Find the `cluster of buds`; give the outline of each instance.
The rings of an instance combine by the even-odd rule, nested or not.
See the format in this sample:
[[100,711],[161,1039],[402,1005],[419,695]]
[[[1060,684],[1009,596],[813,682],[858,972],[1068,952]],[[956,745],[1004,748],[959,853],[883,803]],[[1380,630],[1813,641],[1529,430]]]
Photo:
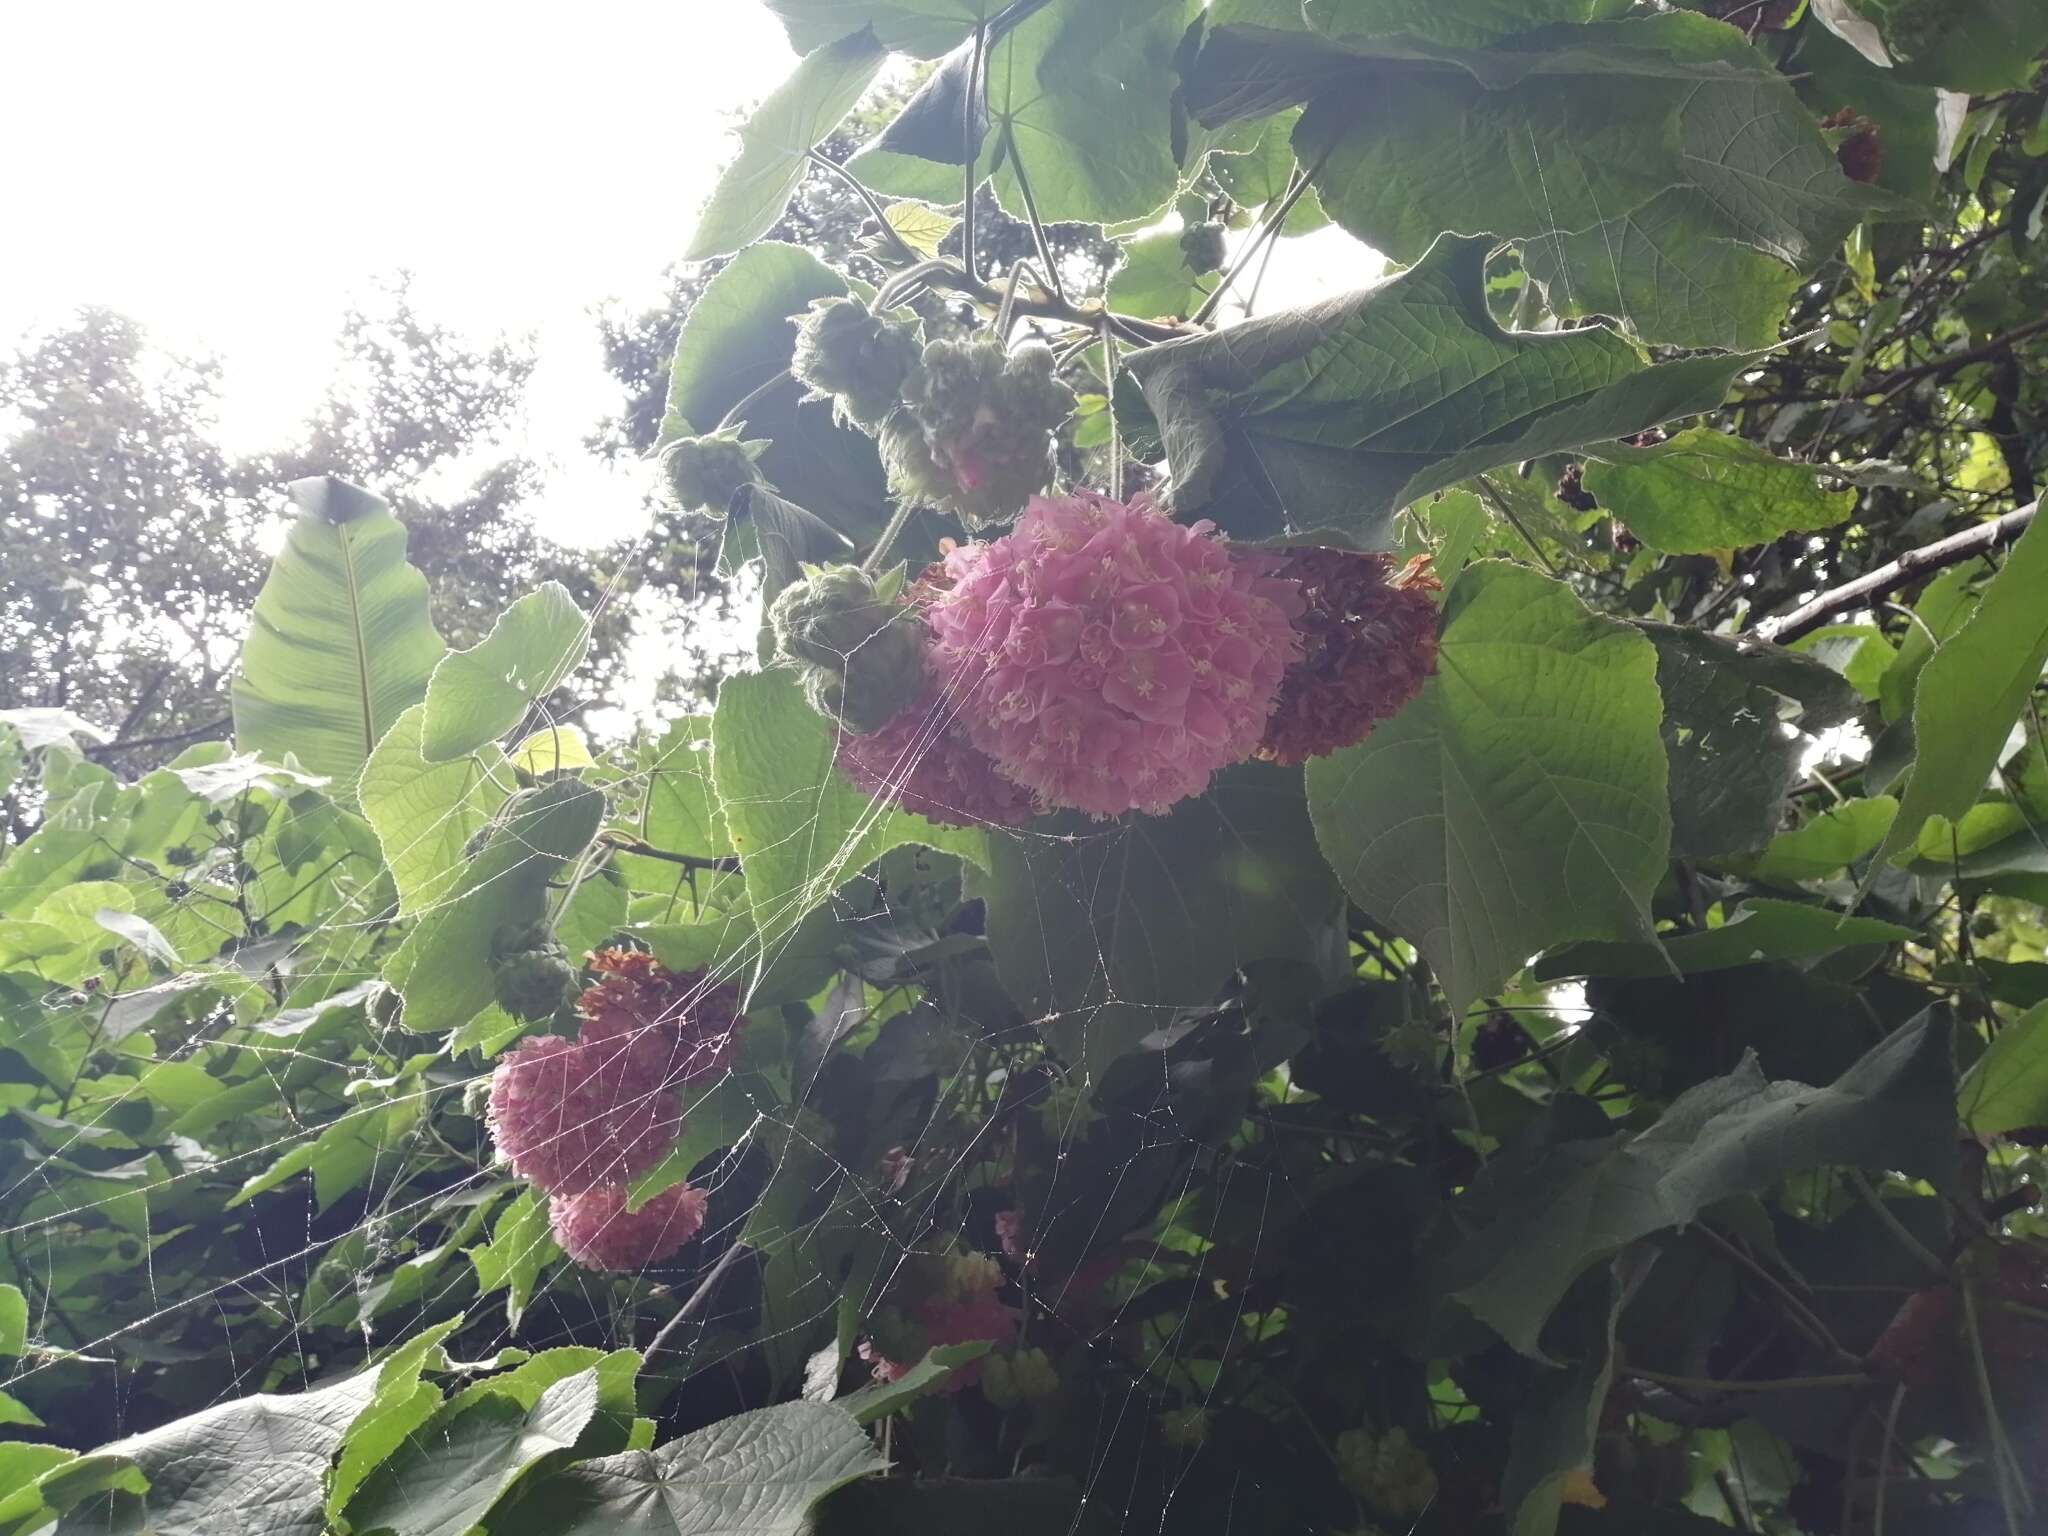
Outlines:
[[[1206,788],[1219,769],[1255,757],[1292,765],[1354,744],[1418,694],[1436,664],[1436,584],[1420,560],[1398,569],[1388,556],[1318,548],[1286,553],[1234,548],[1207,523],[1177,524],[1142,497],[1127,505],[1083,490],[1057,499],[1033,496],[1010,534],[957,547],[893,598],[916,618],[917,662],[887,661],[906,682],[894,696],[880,679],[861,679],[862,714],[821,706],[848,727],[838,754],[842,771],[865,791],[947,824],[1020,825],[1035,813],[1071,808],[1101,819],[1135,811],[1157,815]],[[777,630],[792,665],[816,667],[820,655],[805,649],[824,591],[849,593],[848,634],[874,633],[876,589],[855,573],[826,575],[777,606]],[[880,701],[907,700],[877,724]],[[835,634],[825,646],[829,661],[848,637]],[[849,673],[841,697],[857,692]]]
[[1034,344],[1013,352],[992,338],[938,339],[928,343],[901,383],[901,402],[880,427],[880,447],[893,494],[951,512],[972,531],[1012,519],[1052,480],[1054,433],[1074,408],[1075,394],[1056,377],[1051,350]]
[[681,1089],[729,1068],[744,1024],[736,991],[700,971],[672,972],[644,953],[609,948],[591,955],[588,966],[599,977],[579,995],[577,1038],[543,1034],[523,1041],[501,1060],[491,1076],[487,1118],[499,1153],[515,1173],[549,1195],[553,1234],[571,1258],[591,1269],[629,1270],[665,1260],[693,1238],[703,1223],[708,1196],[680,1184],[629,1210],[628,1185],[666,1156],[683,1129]]

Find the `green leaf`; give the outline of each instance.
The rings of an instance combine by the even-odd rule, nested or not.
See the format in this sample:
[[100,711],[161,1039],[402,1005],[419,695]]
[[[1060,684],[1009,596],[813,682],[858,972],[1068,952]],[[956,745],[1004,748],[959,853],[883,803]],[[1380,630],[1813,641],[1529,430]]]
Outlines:
[[325,1512],[330,1520],[338,1519],[355,1490],[376,1467],[398,1451],[410,1435],[430,1419],[443,1401],[439,1389],[420,1380],[423,1368],[446,1363],[440,1344],[463,1320],[460,1315],[429,1327],[406,1342],[377,1368],[375,1396],[347,1429],[326,1487]]
[[502,808],[514,784],[502,754],[493,746],[447,763],[429,763],[419,748],[426,710],[424,703],[406,710],[386,733],[363,767],[359,789],[360,807],[377,834],[398,895],[400,914],[411,918],[434,909],[462,877],[467,861],[468,844]]
[[467,1536],[501,1498],[539,1463],[568,1456],[597,1413],[600,1399],[598,1371],[592,1366],[548,1385],[530,1406],[523,1406],[516,1396],[497,1392],[458,1397],[365,1480],[345,1512],[350,1528],[362,1536]]
[[2048,13],[2032,0],[1952,0],[1946,4],[1909,4],[1896,0],[1875,0],[1867,9],[1881,17],[1887,45],[1894,56],[1899,78],[1972,94],[1987,94],[2026,86],[2042,51],[2048,48]]
[[[1292,133],[1299,114],[1291,110],[1264,121],[1249,150],[1213,150],[1207,161],[1208,170],[1242,209],[1262,209],[1281,200],[1298,168],[1292,144]],[[1303,235],[1330,223],[1313,189],[1301,196],[1283,224],[1282,235]]]
[[520,722],[532,706],[552,691],[580,664],[587,650],[591,626],[564,586],[550,580],[535,591],[517,599],[499,617],[489,634],[474,647],[444,655],[429,678],[420,730],[420,754],[429,763],[445,763],[498,740]]
[[1512,1536],[1553,1536],[1561,1511],[1566,1480],[1593,1465],[1604,1404],[1612,1381],[1615,1326],[1633,1288],[1620,1272],[1627,1268],[1629,1280],[1639,1281],[1645,1265],[1617,1264],[1606,1285],[1575,1299],[1558,1326],[1571,1337],[1575,1355],[1562,1370],[1548,1371],[1538,1378],[1514,1417],[1507,1460],[1502,1469],[1502,1503],[1510,1515]]
[[1316,850],[1297,771],[1250,763],[1220,774],[1205,795],[1184,801],[1164,817],[1132,817],[1106,828],[1074,813],[1034,827],[1031,835],[991,837],[989,873],[968,888],[988,901],[988,940],[1006,989],[1064,1059],[1096,1075],[1149,1034],[1172,1023],[1176,1009],[1211,1005],[1234,970],[1254,958],[1315,958],[1342,897]]
[[2016,718],[2038,683],[2048,656],[2048,552],[2048,523],[2037,517],[2021,535],[1969,619],[1939,647],[1920,674],[1913,704],[1915,758],[1900,799],[1900,811],[1879,848],[1865,883],[1875,878],[1876,866],[1913,843],[1930,816],[1959,819],[1979,798]]
[[1854,714],[1857,699],[1841,678],[1819,662],[1775,648],[1669,625],[1641,625],[1658,650],[1657,682],[1665,704],[1661,733],[1669,756],[1674,856],[1692,858],[1717,857],[1763,847],[1781,824],[1784,800],[1820,734]]
[[27,1340],[28,1310],[25,1296],[18,1286],[0,1283],[0,1356],[17,1357],[23,1354]]
[[801,917],[826,900],[847,878],[892,848],[911,842],[951,852],[978,863],[987,862],[986,837],[980,829],[947,828],[898,809],[878,809],[868,796],[840,776],[834,764],[834,727],[808,707],[791,673],[781,670],[726,678],[712,719],[713,773],[732,847],[742,860],[763,958],[773,953],[795,929]]
[[1332,37],[1388,35],[1405,35],[1460,46],[1479,46],[1510,35],[1554,23],[1587,23],[1621,8],[1609,0],[1307,0],[1302,8],[1309,28]]
[[1641,205],[1580,231],[1532,240],[1523,248],[1524,267],[1543,286],[1549,308],[1561,318],[1614,317],[1645,342],[1731,351],[1763,348],[1774,344],[1800,275],[1792,268],[1743,242],[1718,234],[1702,193],[1690,187],[1669,187]]
[[1496,989],[1540,951],[1571,938],[1650,939],[1649,898],[1664,870],[1672,830],[1653,647],[1632,629],[1587,610],[1567,588],[1521,567],[1486,561],[1469,569],[1447,602],[1438,674],[1414,703],[1358,745],[1309,764],[1307,792],[1318,841],[1356,902],[1424,952],[1457,1011]]
[[1334,528],[1369,546],[1386,544],[1391,516],[1400,506],[1498,465],[1639,432],[1649,425],[1717,405],[1741,360],[1701,358],[1648,366],[1630,343],[1598,326],[1552,335],[1503,331],[1489,316],[1483,294],[1486,243],[1446,239],[1411,269],[1370,289],[1138,352],[1128,362],[1160,424],[1172,473],[1174,510],[1213,514],[1239,539]]
[[651,1451],[637,1451],[586,1461],[564,1469],[537,1487],[522,1512],[531,1529],[559,1536],[798,1536],[813,1505],[835,1488],[883,1469],[885,1462],[856,1422],[837,1406],[794,1402],[737,1415]]
[[1958,1100],[1960,1115],[1972,1131],[1980,1135],[1991,1135],[2048,1124],[2048,1003],[2042,1003],[2002,1026],[1984,1055],[1961,1084]]
[[560,1255],[551,1234],[547,1197],[529,1188],[495,1217],[489,1243],[466,1250],[476,1272],[478,1293],[484,1296],[505,1288],[507,1327],[515,1332],[541,1272]]
[[[847,294],[847,282],[810,252],[775,241],[749,246],[724,266],[695,300],[679,334],[671,368],[660,444],[714,430],[729,410],[789,369],[794,341],[792,321],[805,315],[812,300]],[[865,544],[879,533],[887,517],[887,487],[874,442],[859,430],[835,424],[829,401],[801,402],[802,389],[791,378],[748,405],[743,415],[749,438],[771,440],[757,463],[764,476],[785,496],[848,537]]]
[[1775,540],[1787,533],[1834,526],[1849,517],[1856,499],[1854,490],[1821,491],[1812,466],[1776,458],[1749,441],[1699,426],[1646,449],[1614,444],[1599,448],[1586,464],[1584,483],[1604,509],[1625,523],[1643,544],[1668,553],[1696,553],[1743,548]]
[[27,707],[0,710],[0,723],[9,729],[13,743],[19,751],[36,752],[53,745],[76,749],[80,736],[93,743],[105,743],[114,739],[110,733],[69,709],[50,707]]
[[1198,307],[1207,293],[1185,261],[1179,229],[1170,229],[1138,237],[1123,247],[1124,260],[1110,279],[1104,301],[1118,312],[1148,317],[1186,317]]
[[857,1424],[869,1424],[901,1410],[944,1386],[959,1368],[987,1355],[995,1341],[981,1341],[933,1347],[898,1378],[888,1381],[875,1381],[833,1401],[834,1406],[852,1415]]
[[1897,802],[1888,795],[1848,801],[1821,811],[1799,827],[1776,836],[1747,871],[1757,880],[1790,883],[1829,878],[1870,853],[1880,842],[1897,814]]
[[134,913],[110,908],[101,908],[93,914],[96,925],[134,948],[150,960],[174,968],[180,964],[179,955],[162,933],[151,923]]
[[1895,660],[1898,653],[1875,624],[1844,624],[1825,626],[1790,642],[1789,650],[1812,655],[1840,673],[1866,702],[1879,699],[1884,674]]
[[[97,1454],[81,1456],[49,1446],[10,1444],[0,1448],[0,1455],[22,1475],[34,1472],[33,1481],[17,1486],[0,1498],[0,1536],[36,1536],[53,1530],[60,1536],[83,1536],[76,1522],[51,1527],[49,1521],[98,1495],[138,1495],[147,1491],[148,1480],[134,1462],[123,1456]],[[108,1500],[100,1500],[100,1509],[112,1507]]]
[[1541,1358],[1538,1335],[1574,1281],[1587,1269],[1651,1233],[1688,1224],[1719,1200],[1763,1190],[1796,1173],[1833,1164],[1897,1169],[1947,1184],[1953,1163],[1956,1128],[1949,1030],[1931,1014],[1887,1037],[1827,1088],[1767,1081],[1750,1055],[1732,1074],[1702,1083],[1680,1096],[1653,1127],[1636,1135],[1564,1142],[1506,1172],[1491,1202],[1496,1218],[1457,1251],[1443,1280],[1460,1301],[1520,1351]]
[[765,234],[778,221],[806,171],[808,151],[829,135],[871,85],[889,54],[870,26],[807,52],[791,74],[758,106],[738,132],[740,150],[721,175],[703,209],[682,260],[699,261],[733,252]]
[[427,581],[405,558],[406,532],[379,497],[338,479],[318,477],[293,482],[289,490],[301,509],[258,597],[232,694],[237,748],[279,762],[289,754],[304,768],[331,777],[346,799],[364,763],[393,720],[422,698],[444,646],[429,617]]
[[[1114,223],[1153,214],[1173,196],[1180,178],[1171,143],[1174,53],[1196,10],[1189,0],[1055,0],[1049,4],[1008,8],[1012,19],[988,47],[981,99],[988,125],[978,148],[978,175],[991,175],[1003,205],[1021,215],[1026,207],[1017,161],[1043,220]],[[963,94],[972,49],[963,45],[927,79],[882,137],[850,161],[850,169],[879,192],[917,198],[958,195],[962,163]]]
[[[648,784],[639,830],[644,841],[665,851],[712,858],[732,853],[730,837],[718,805],[711,767],[711,720],[703,715],[688,715],[673,721],[644,763]],[[670,865],[667,878],[641,889],[663,889],[673,884],[676,866]]]
[[342,1196],[363,1185],[380,1166],[392,1170],[402,1158],[405,1146],[416,1137],[421,1105],[417,1097],[407,1096],[386,1104],[352,1107],[310,1140],[299,1141],[261,1173],[249,1178],[227,1203],[230,1209],[277,1187],[303,1171],[312,1174],[316,1211],[325,1211]]
[[1879,680],[1878,695],[1885,721],[1894,723],[1910,716],[1920,673],[1938,649],[1957,633],[1976,610],[1978,599],[1973,587],[1979,573],[1967,565],[1957,565],[1938,574],[1927,584],[1913,604],[1913,621],[1903,632],[1895,655]]
[[501,927],[533,924],[545,915],[547,884],[564,862],[580,854],[594,838],[603,818],[605,798],[600,790],[575,780],[561,780],[508,801],[491,827],[481,850],[469,859],[438,907],[424,914],[385,966],[385,977],[405,996],[405,1025],[417,1034],[456,1029],[493,1002],[492,942]]
[[326,1388],[291,1396],[260,1394],[221,1404],[157,1429],[101,1447],[96,1456],[127,1458],[149,1479],[146,1493],[119,1484],[76,1505],[57,1526],[58,1536],[103,1536],[110,1531],[145,1531],[155,1536],[324,1536],[323,1478],[347,1427],[374,1397],[378,1374],[365,1371]]
[[1568,976],[1653,977],[1667,975],[1671,966],[1688,975],[1772,961],[1816,959],[1861,944],[1886,945],[1916,939],[1919,931],[1869,917],[1841,915],[1824,908],[1768,898],[1746,899],[1720,926],[1663,940],[1662,945],[1597,943],[1575,944],[1548,956],[1534,968],[1539,982]]
[[881,43],[890,50],[928,59],[945,53],[970,34],[976,22],[990,18],[1004,7],[998,0],[765,0],[767,8],[783,20],[792,48],[805,54],[870,25]]

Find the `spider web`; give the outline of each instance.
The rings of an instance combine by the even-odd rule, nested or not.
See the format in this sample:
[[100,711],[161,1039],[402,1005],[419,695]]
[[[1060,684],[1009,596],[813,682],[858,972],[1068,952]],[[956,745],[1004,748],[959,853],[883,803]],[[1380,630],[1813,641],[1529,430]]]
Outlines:
[[[225,1004],[176,1026],[178,978],[113,992],[104,1004],[162,993],[166,1010],[136,1027],[155,1038],[155,1060],[136,1062],[134,1083],[58,1116],[70,1125],[0,1190],[0,1230],[30,1301],[31,1348],[6,1384],[17,1392],[58,1370],[108,1406],[102,1441],[155,1426],[164,1362],[210,1354],[227,1359],[229,1374],[183,1408],[186,1413],[262,1390],[297,1390],[335,1379],[466,1301],[470,1320],[458,1337],[472,1358],[575,1342],[653,1348],[642,1375],[671,1381],[678,1399],[723,1374],[733,1400],[702,1418],[766,1401],[748,1355],[829,1341],[845,1293],[883,1304],[919,1259],[977,1251],[1001,1256],[1019,1343],[1086,1353],[1114,1389],[1101,1398],[1100,1453],[1082,1490],[1084,1504],[1126,1511],[1140,1502],[1134,1477],[1116,1474],[1115,1444],[1167,1409],[1207,1408],[1225,1386],[1228,1358],[1191,1375],[1189,1320],[1211,1267],[1208,1253],[1176,1254],[1148,1210],[1130,1231],[1103,1230],[1127,1171],[1109,1193],[1062,1176],[1091,1119],[1125,1119],[1120,1146],[1171,1168],[1157,1204],[1183,1204],[1206,1167],[1257,1186],[1263,1238],[1263,1208],[1287,1195],[1276,1176],[1179,1125],[1170,1109],[1141,1113],[1092,1105],[1074,1071],[1048,1055],[1035,1020],[954,1036],[955,1058],[933,1064],[931,1090],[883,1169],[847,1165],[813,1101],[828,1075],[819,1061],[790,1104],[755,1098],[750,1123],[693,1171],[711,1201],[705,1229],[672,1260],[621,1276],[551,1261],[516,1325],[489,1296],[471,1297],[470,1262],[443,1249],[481,1246],[519,1185],[495,1158],[477,1106],[494,1064],[444,1056],[406,1092],[375,1092],[397,1043],[390,1025],[374,1038],[394,905],[378,905],[375,869],[321,873],[341,899],[322,921],[279,938],[232,941],[222,958],[245,966],[281,1001],[326,993],[251,1028],[236,1028]],[[287,1128],[213,1156],[194,1139],[174,1138],[178,1167],[151,1151],[152,1135],[100,1197],[78,1201],[70,1162],[118,1134],[124,1107],[145,1097],[149,1075],[227,1051],[256,1058]],[[983,1194],[1003,1155],[983,1108],[1036,1116],[1058,1153],[1035,1231],[1085,1224],[1094,1264],[1048,1268],[1027,1231],[990,1242]],[[103,1328],[75,1328],[67,1317],[60,1259],[85,1234],[123,1230],[142,1246],[143,1311]],[[219,1207],[235,1183],[350,1127],[362,1128],[361,1181],[323,1210],[297,1174],[230,1213]],[[865,982],[846,971],[828,993],[828,1033],[839,1050],[872,1049],[876,1029],[909,1016],[928,976]],[[813,891],[798,891],[781,911],[751,913],[752,937],[704,977],[684,1007],[718,985],[751,986],[793,943]],[[815,1269],[768,1313],[762,1269],[838,1226],[870,1239],[854,1270],[834,1276]],[[1191,1267],[1192,1283],[1177,1322],[1149,1325],[1135,1358],[1118,1343],[1144,1278]],[[904,914],[885,877],[868,870],[828,897],[839,923],[886,930]],[[197,1229],[235,1219],[255,1262],[233,1267],[169,1255]],[[906,777],[969,701],[949,679],[896,776]],[[515,786],[483,776],[422,838],[470,817]],[[792,1177],[806,1181],[794,1222],[778,1227],[756,1205]],[[991,826],[987,832],[1061,860],[1073,838]],[[1145,1502],[1167,1509],[1203,1449],[1196,1443]],[[647,769],[609,786],[615,808],[639,803],[653,778]],[[193,905],[227,899],[203,871],[177,871]],[[363,1023],[314,1048],[299,1042],[338,1012]],[[730,1078],[684,1091],[685,1117],[704,1111]],[[857,1357],[824,1378],[825,1389],[857,1386],[864,1368]],[[881,796],[838,851],[847,855],[889,807]],[[391,1299],[408,1263],[426,1276],[402,1303]],[[553,900],[592,871],[582,867],[558,875]],[[1107,957],[1096,955],[1102,995],[1116,1004]],[[817,821],[795,817],[792,838],[816,834]]]

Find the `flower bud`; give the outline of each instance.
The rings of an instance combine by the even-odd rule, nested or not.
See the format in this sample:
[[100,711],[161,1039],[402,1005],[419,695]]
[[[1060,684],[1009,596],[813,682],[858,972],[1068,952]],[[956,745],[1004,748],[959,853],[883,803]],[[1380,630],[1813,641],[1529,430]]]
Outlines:
[[940,339],[928,343],[902,385],[903,406],[884,421],[879,441],[893,492],[954,512],[972,529],[1012,519],[1053,478],[1052,434],[1074,407],[1074,393],[1054,376],[1052,354],[1043,347],[1026,347],[1012,354],[990,337],[961,340]]
[[791,372],[809,389],[808,399],[833,399],[835,418],[873,434],[898,403],[905,378],[918,361],[920,351],[916,322],[876,316],[858,296],[817,300],[799,321]]
[[740,427],[734,425],[700,437],[681,438],[663,448],[660,458],[667,482],[677,504],[685,511],[700,511],[722,519],[734,495],[745,485],[764,481],[755,461],[768,445],[766,440],[742,441],[739,436]]
[[921,695],[925,682],[921,626],[915,613],[895,600],[894,589],[901,577],[885,579],[883,586],[854,566],[815,568],[783,590],[771,605],[769,619],[781,655],[798,669],[807,700],[818,713],[837,720],[857,736],[878,731]]
[[512,1017],[528,1022],[552,1018],[564,1005],[577,973],[562,945],[555,939],[545,923],[501,928],[493,940],[491,960],[495,1000]]

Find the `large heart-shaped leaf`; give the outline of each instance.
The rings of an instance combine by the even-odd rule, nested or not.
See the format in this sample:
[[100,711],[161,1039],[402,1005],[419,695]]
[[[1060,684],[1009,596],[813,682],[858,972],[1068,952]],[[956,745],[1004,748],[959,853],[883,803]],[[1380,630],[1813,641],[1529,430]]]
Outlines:
[[1449,596],[1437,675],[1417,700],[1360,744],[1309,764],[1309,807],[1321,846],[1355,901],[1422,950],[1458,1011],[1493,991],[1543,949],[1572,938],[1652,939],[1648,901],[1665,868],[1671,834],[1655,650],[1638,632],[1589,610],[1565,587],[1525,568],[1487,561],[1470,569]]
[[1315,959],[1331,928],[1341,894],[1316,849],[1297,771],[1248,763],[1224,772],[1205,795],[1184,801],[1165,817],[1132,817],[1106,828],[1073,814],[1042,826],[1055,836],[991,837],[988,876],[970,884],[988,903],[988,936],[1005,986],[1063,1057],[1096,1073],[1173,1020],[1176,1010],[1211,1005],[1232,973],[1249,960],[1272,957]]
[[1660,421],[1710,408],[1721,399],[1740,361],[1705,357],[1649,366],[1631,343],[1599,327],[1542,335],[1502,330],[1485,309],[1485,242],[1446,239],[1410,270],[1367,290],[1139,352],[1129,362],[1164,433],[1175,510],[1212,514],[1239,538],[1332,528],[1368,545],[1386,542],[1388,522],[1400,506],[1496,465],[1634,433]]
[[885,1461],[850,1414],[834,1406],[794,1401],[726,1419],[652,1451],[635,1451],[577,1463],[539,1485],[522,1509],[528,1528],[555,1536],[798,1536],[813,1505],[835,1488],[882,1469]]

